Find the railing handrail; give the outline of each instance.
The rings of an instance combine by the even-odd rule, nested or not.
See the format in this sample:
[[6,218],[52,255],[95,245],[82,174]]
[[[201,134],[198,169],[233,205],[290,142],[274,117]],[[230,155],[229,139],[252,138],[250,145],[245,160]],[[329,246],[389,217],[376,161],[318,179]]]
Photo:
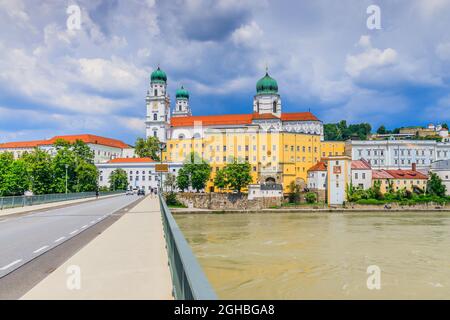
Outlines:
[[[0,210],[11,208],[23,207],[60,201],[74,200],[92,197],[96,197],[96,192],[81,192],[77,193],[57,193],[53,194],[31,195],[12,196],[0,197]],[[103,196],[122,193],[125,191],[109,191],[105,192],[99,192],[99,196]]]
[[[160,193],[159,198],[161,209],[161,213],[163,217],[165,235],[169,260],[170,269],[171,269],[174,292],[175,299],[186,300],[190,298],[197,300],[217,300],[217,296],[193,253],[182,232],[176,222],[161,194]],[[187,286],[182,280],[184,275],[188,281]],[[180,267],[177,263],[177,257],[181,263]],[[182,270],[176,269],[181,267]]]

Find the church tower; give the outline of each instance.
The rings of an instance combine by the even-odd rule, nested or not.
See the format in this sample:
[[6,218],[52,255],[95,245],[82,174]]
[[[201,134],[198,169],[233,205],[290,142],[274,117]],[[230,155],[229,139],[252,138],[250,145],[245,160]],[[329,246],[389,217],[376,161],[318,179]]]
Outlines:
[[176,91],[176,103],[174,111],[172,112],[172,116],[175,117],[187,116],[191,116],[192,114],[189,104],[189,93],[182,85],[181,88]]
[[278,85],[276,80],[269,76],[267,69],[265,76],[258,81],[256,86],[257,92],[254,97],[253,108],[253,112],[259,114],[271,114],[278,117],[281,117],[281,99],[278,93]]
[[157,137],[159,141],[166,142],[168,138],[170,118],[170,101],[169,96],[167,93],[167,77],[165,72],[158,67],[157,70],[153,71],[151,75],[150,87],[147,92],[146,101],[147,114],[146,121],[146,134],[147,138],[151,136]]

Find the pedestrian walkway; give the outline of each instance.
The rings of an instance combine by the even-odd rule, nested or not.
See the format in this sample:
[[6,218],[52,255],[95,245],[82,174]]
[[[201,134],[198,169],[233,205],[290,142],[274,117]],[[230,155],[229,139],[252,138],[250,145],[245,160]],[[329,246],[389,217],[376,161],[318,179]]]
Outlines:
[[[158,198],[148,196],[91,242],[72,257],[21,298],[24,299],[127,299],[146,299],[165,300],[172,299],[172,282],[169,268],[163,228]],[[77,270],[80,270],[80,288],[77,290]]]

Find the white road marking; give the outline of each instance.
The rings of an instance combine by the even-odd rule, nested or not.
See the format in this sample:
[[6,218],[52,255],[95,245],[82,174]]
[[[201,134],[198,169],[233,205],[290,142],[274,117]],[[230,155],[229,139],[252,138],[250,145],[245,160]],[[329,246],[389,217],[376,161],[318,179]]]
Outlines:
[[61,237],[54,241],[56,243],[61,241],[66,238],[64,237],[64,235],[63,237]]
[[37,253],[44,250],[50,246],[46,245],[34,251],[33,253]]
[[80,228],[82,229],[87,228],[87,225],[85,225]]
[[77,229],[73,231],[69,234],[72,235],[78,232],[80,230]]
[[89,223],[93,224],[97,221],[94,220]]
[[17,260],[1,268],[0,267],[0,271],[3,271],[21,262],[22,260],[23,259],[18,259],[20,260]]

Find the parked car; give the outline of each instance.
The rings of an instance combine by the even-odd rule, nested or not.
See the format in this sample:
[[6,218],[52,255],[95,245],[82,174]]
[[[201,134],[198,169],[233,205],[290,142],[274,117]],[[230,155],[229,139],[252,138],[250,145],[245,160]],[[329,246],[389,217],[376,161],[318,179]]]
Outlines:
[[127,190],[126,193],[126,195],[132,195],[135,193],[131,190]]
[[144,196],[145,195],[145,191],[143,189],[139,189],[137,193],[138,196]]

